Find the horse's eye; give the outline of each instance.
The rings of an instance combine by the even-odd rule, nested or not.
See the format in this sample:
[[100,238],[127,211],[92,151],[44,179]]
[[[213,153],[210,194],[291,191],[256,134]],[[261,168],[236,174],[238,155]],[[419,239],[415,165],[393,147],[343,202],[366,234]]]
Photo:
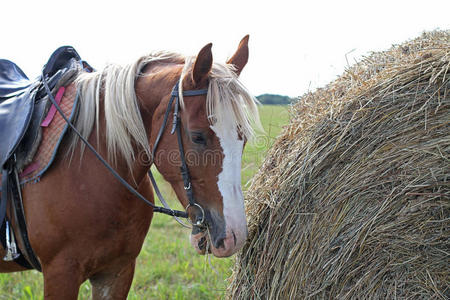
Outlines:
[[191,139],[193,143],[202,145],[206,145],[206,140],[203,134],[201,133],[192,133],[191,135]]

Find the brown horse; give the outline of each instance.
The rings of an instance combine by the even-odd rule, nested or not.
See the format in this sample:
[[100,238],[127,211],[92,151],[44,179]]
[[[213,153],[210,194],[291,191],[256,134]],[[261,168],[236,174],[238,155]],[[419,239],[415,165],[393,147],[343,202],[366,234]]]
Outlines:
[[[127,67],[109,66],[100,72],[79,74],[76,82],[81,106],[74,124],[104,158],[109,161],[123,178],[153,203],[153,192],[147,175],[150,165],[148,158],[162,124],[174,85],[180,84],[181,139],[190,176],[195,200],[203,209],[188,209],[189,218],[193,221],[204,219],[205,227],[194,227],[191,236],[191,244],[201,255],[208,251],[218,257],[230,256],[241,248],[247,236],[247,227],[240,179],[241,157],[245,142],[252,134],[251,124],[258,124],[258,114],[254,99],[241,84],[237,77],[248,61],[248,35],[241,42],[236,52],[226,64],[213,63],[211,44],[206,45],[196,56],[191,58],[172,53],[162,52],[143,57]],[[30,242],[42,267],[45,299],[76,299],[81,284],[88,278],[93,285],[93,299],[126,299],[132,281],[136,261],[153,216],[153,209],[135,196],[116,180],[72,132],[64,138],[53,164],[37,184],[26,184],[23,188],[23,199]],[[184,208],[189,204],[180,170],[181,161],[176,134],[171,134],[170,123],[164,131],[152,161],[166,180],[170,183]],[[0,261],[0,272],[11,272],[25,270],[15,263]],[[209,89],[206,95],[183,96],[183,91]],[[0,258],[6,254],[0,248]],[[172,121],[172,110],[168,118]]]

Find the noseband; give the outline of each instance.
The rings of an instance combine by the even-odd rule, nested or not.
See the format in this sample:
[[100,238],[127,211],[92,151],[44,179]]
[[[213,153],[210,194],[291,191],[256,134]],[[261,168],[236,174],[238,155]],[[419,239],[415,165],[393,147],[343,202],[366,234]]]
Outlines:
[[[172,210],[162,196],[154,178],[149,170],[149,175],[156,192],[159,198],[165,207],[161,207],[157,206],[142,195],[117,173],[108,163],[81,134],[64,114],[59,105],[55,100],[51,92],[43,74],[42,73],[44,87],[50,100],[67,124],[80,139],[105,167],[111,172],[113,176],[133,194],[138,198],[153,208],[154,212],[166,214],[174,217],[179,221],[177,217],[189,219],[187,212],[189,208],[196,207],[202,212],[202,218],[191,225],[200,228],[205,228],[205,213],[202,207],[194,199],[190,177],[184,154],[184,149],[182,144],[181,127],[181,120],[179,116],[179,108],[180,104],[179,93],[179,87],[178,82],[174,87],[171,94],[171,98],[164,116],[163,124],[160,129],[152,151],[152,157],[153,159],[158,144],[163,134],[172,105],[176,98],[171,132],[172,135],[176,130],[177,134],[181,163],[181,174],[184,182],[184,186],[189,202],[184,211]],[[183,91],[183,97],[203,95],[207,94],[208,89],[196,90]]]

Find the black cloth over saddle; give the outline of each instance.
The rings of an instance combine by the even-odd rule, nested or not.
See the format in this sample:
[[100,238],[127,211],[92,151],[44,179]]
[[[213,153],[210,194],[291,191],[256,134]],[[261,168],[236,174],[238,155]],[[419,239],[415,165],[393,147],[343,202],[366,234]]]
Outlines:
[[42,74],[36,80],[30,80],[16,64],[8,60],[0,59],[0,167],[2,176],[0,214],[0,235],[5,234],[4,225],[6,218],[6,212],[7,202],[13,213],[9,218],[13,218],[19,232],[17,236],[24,246],[21,251],[26,259],[25,264],[22,254],[16,262],[27,268],[31,267],[41,271],[41,266],[34,253],[29,242],[22,202],[18,172],[27,163],[27,157],[32,157],[40,141],[40,125],[51,104],[42,82],[46,81],[49,88],[54,94],[59,86],[70,83],[84,66],[88,69],[92,68],[82,61],[75,49],[69,46],[64,46],[59,48],[53,53],[44,67]]
[[[31,124],[34,128],[40,124],[32,124],[31,120],[41,120],[49,105],[49,101],[43,101],[45,94],[41,81],[43,79],[41,75],[35,80],[30,80],[16,64],[8,60],[0,59],[0,165],[1,168],[10,157],[11,157],[24,137]],[[56,50],[49,59],[43,70],[43,75],[47,81],[50,88],[53,89],[62,77],[65,71],[71,68],[74,63],[80,63],[81,59],[75,49],[69,46],[64,46]]]

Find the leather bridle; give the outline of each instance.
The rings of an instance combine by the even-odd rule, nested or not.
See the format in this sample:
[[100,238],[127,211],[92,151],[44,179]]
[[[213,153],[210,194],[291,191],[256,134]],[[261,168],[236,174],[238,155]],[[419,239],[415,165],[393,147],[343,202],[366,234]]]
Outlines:
[[[81,134],[64,114],[60,107],[54,98],[45,79],[44,73],[43,75],[43,85],[50,100],[67,124],[88,148],[113,175],[116,179],[130,191],[134,195],[148,205],[152,207],[154,212],[166,214],[174,217],[183,225],[178,218],[185,218],[189,220],[188,213],[189,208],[196,207],[200,210],[202,215],[200,219],[190,223],[199,229],[205,229],[205,214],[204,210],[195,200],[193,193],[191,181],[186,161],[182,142],[181,127],[181,120],[179,114],[180,103],[179,94],[179,84],[177,82],[172,91],[170,99],[164,116],[163,123],[158,133],[152,152],[152,159],[154,159],[159,142],[163,134],[172,105],[175,99],[171,134],[177,133],[177,137],[180,155],[181,165],[181,173],[184,184],[184,188],[189,202],[184,211],[174,210],[170,208],[160,192],[153,175],[150,169],[148,173],[159,199],[163,203],[164,207],[157,206],[142,195],[117,173],[108,163]],[[207,94],[208,89],[194,90],[183,91],[183,97],[203,95]]]
[[[157,147],[164,132],[168,119],[169,113],[171,110],[173,102],[175,101],[174,108],[171,135],[176,132],[181,164],[180,171],[182,176],[184,187],[188,200],[188,204],[185,209],[187,213],[189,208],[196,207],[201,211],[201,219],[197,218],[195,222],[191,222],[191,225],[201,228],[204,228],[205,214],[204,210],[195,200],[192,187],[191,180],[185,157],[184,147],[182,143],[181,124],[181,119],[179,113],[180,101],[179,97],[180,93],[179,88],[179,83],[177,82],[174,87],[171,94],[171,99],[169,100],[167,108],[164,115],[163,122],[154,143],[152,153],[152,159],[156,158],[156,153]],[[158,197],[166,209],[170,209],[170,208],[161,193],[157,185],[150,168],[148,172],[150,178],[153,186]],[[183,97],[205,95],[209,92],[206,88],[199,90],[189,90],[182,93]],[[174,217],[181,225],[185,226],[175,215]],[[188,217],[187,220],[191,220]]]

